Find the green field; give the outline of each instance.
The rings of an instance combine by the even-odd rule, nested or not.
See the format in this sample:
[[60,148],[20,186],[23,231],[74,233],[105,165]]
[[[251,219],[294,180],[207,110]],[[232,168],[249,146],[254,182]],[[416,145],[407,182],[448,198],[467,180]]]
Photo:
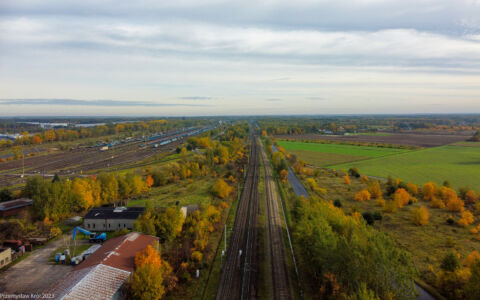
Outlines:
[[316,166],[320,166],[322,167],[369,159],[387,156],[396,154],[409,152],[410,150],[391,148],[386,148],[362,146],[335,144],[312,143],[283,141],[279,141],[278,144],[284,148],[288,153],[295,154],[298,158]]
[[131,207],[134,206],[145,206],[146,200],[153,200],[155,205],[164,207],[169,206],[174,206],[177,200],[180,206],[195,204],[203,205],[210,204],[213,198],[210,193],[210,189],[216,179],[208,176],[200,179],[192,180],[182,180],[176,183],[170,184],[160,187],[154,187],[148,195],[139,199],[129,200],[127,206]]
[[351,167],[357,167],[361,173],[374,176],[384,177],[388,177],[389,175],[420,184],[430,181],[442,184],[444,180],[448,180],[455,188],[466,186],[479,190],[480,186],[480,143],[463,143],[427,149],[389,156],[331,166],[332,168],[341,169],[347,169]]

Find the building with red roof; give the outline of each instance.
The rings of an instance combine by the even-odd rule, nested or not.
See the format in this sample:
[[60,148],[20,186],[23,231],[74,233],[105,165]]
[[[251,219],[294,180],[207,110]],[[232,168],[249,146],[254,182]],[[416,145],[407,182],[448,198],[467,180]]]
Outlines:
[[121,299],[121,288],[125,282],[131,275],[135,269],[134,258],[137,253],[144,250],[148,245],[152,245],[159,238],[135,232],[110,239],[101,247],[89,256],[85,261],[78,265],[62,280],[49,289],[47,293],[53,296],[53,299],[83,300],[88,299]]

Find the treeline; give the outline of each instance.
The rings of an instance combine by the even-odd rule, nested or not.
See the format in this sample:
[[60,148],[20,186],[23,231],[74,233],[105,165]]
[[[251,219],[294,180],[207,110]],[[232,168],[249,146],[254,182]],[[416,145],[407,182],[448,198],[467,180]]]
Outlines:
[[129,198],[139,196],[149,191],[153,182],[151,178],[131,173],[125,175],[108,173],[101,173],[98,177],[90,176],[86,178],[75,178],[75,180],[55,178],[52,181],[46,180],[39,176],[33,177],[28,179],[22,193],[23,196],[33,199],[33,209],[34,217],[39,220],[47,218],[54,221],[60,220],[76,213],[84,211],[96,206],[106,205],[120,202]]
[[321,299],[417,299],[413,281],[416,274],[415,268],[409,255],[398,247],[392,239],[368,226],[359,213],[347,217],[342,210],[323,200],[313,197],[307,199],[300,197],[295,199],[292,225],[293,235],[301,263],[301,267],[305,274],[303,278],[309,282],[311,287],[317,287],[311,293],[317,295]]

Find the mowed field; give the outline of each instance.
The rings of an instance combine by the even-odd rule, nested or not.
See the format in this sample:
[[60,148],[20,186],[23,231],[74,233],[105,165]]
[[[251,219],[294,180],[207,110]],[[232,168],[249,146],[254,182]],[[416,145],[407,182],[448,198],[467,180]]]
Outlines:
[[284,148],[288,153],[295,154],[298,158],[303,160],[312,165],[323,167],[357,161],[388,156],[403,153],[409,152],[410,150],[391,148],[385,148],[362,146],[349,145],[331,144],[312,143],[285,141],[278,141],[278,144]]
[[446,180],[450,182],[452,186],[456,188],[466,186],[480,191],[480,143],[472,143],[464,142],[462,143],[414,151],[406,153],[354,162],[335,165],[330,167],[340,169],[347,169],[351,167],[357,167],[361,173],[374,176],[385,177],[392,176],[420,184],[431,181],[441,184]]

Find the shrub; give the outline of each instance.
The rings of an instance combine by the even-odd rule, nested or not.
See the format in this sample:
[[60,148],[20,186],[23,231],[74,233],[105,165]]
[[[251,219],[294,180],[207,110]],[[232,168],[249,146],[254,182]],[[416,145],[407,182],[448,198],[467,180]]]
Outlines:
[[452,218],[454,217],[449,216],[446,221],[448,225],[453,225],[455,222],[456,221]]
[[343,178],[343,182],[348,185],[352,184],[351,183],[351,181],[348,174],[346,174]]
[[338,199],[336,199],[333,204],[334,204],[335,207],[341,208],[342,206],[342,204],[340,200]]
[[364,212],[362,215],[368,225],[373,225],[375,221],[375,220],[372,213],[368,212]]
[[474,223],[474,217],[472,213],[470,211],[466,210],[462,212],[461,218],[458,222],[459,225],[463,227],[467,227],[469,225]]
[[435,197],[434,196],[431,200],[430,207],[434,208],[438,208],[442,209],[445,208],[445,204],[442,199]]
[[465,198],[465,202],[470,204],[475,203],[477,199],[477,196],[475,192],[476,191],[470,190],[467,193],[466,191]]
[[381,207],[385,207],[386,203],[386,201],[382,198],[378,198],[377,200],[376,198],[375,205]]
[[418,185],[413,183],[408,183],[407,186],[407,190],[410,194],[414,196],[418,195]]
[[366,201],[370,200],[371,196],[369,192],[366,190],[362,190],[355,195],[354,200],[360,202]]
[[427,208],[424,206],[422,206],[418,208],[413,210],[412,213],[412,220],[416,225],[420,226],[428,224],[429,220],[429,214]]
[[368,187],[368,191],[370,192],[372,198],[377,199],[382,198],[382,193],[380,185],[378,181],[376,180],[372,182],[371,182]]
[[448,253],[447,253],[442,260],[440,267],[442,270],[450,272],[453,272],[460,267],[460,263],[457,254],[452,251]]
[[353,167],[354,168],[350,168],[348,171],[348,174],[353,177],[359,178],[360,176],[360,174],[357,168]]
[[424,185],[422,189],[422,194],[425,201],[429,201],[433,200],[437,190],[437,185],[433,182],[429,182],[425,184]]

